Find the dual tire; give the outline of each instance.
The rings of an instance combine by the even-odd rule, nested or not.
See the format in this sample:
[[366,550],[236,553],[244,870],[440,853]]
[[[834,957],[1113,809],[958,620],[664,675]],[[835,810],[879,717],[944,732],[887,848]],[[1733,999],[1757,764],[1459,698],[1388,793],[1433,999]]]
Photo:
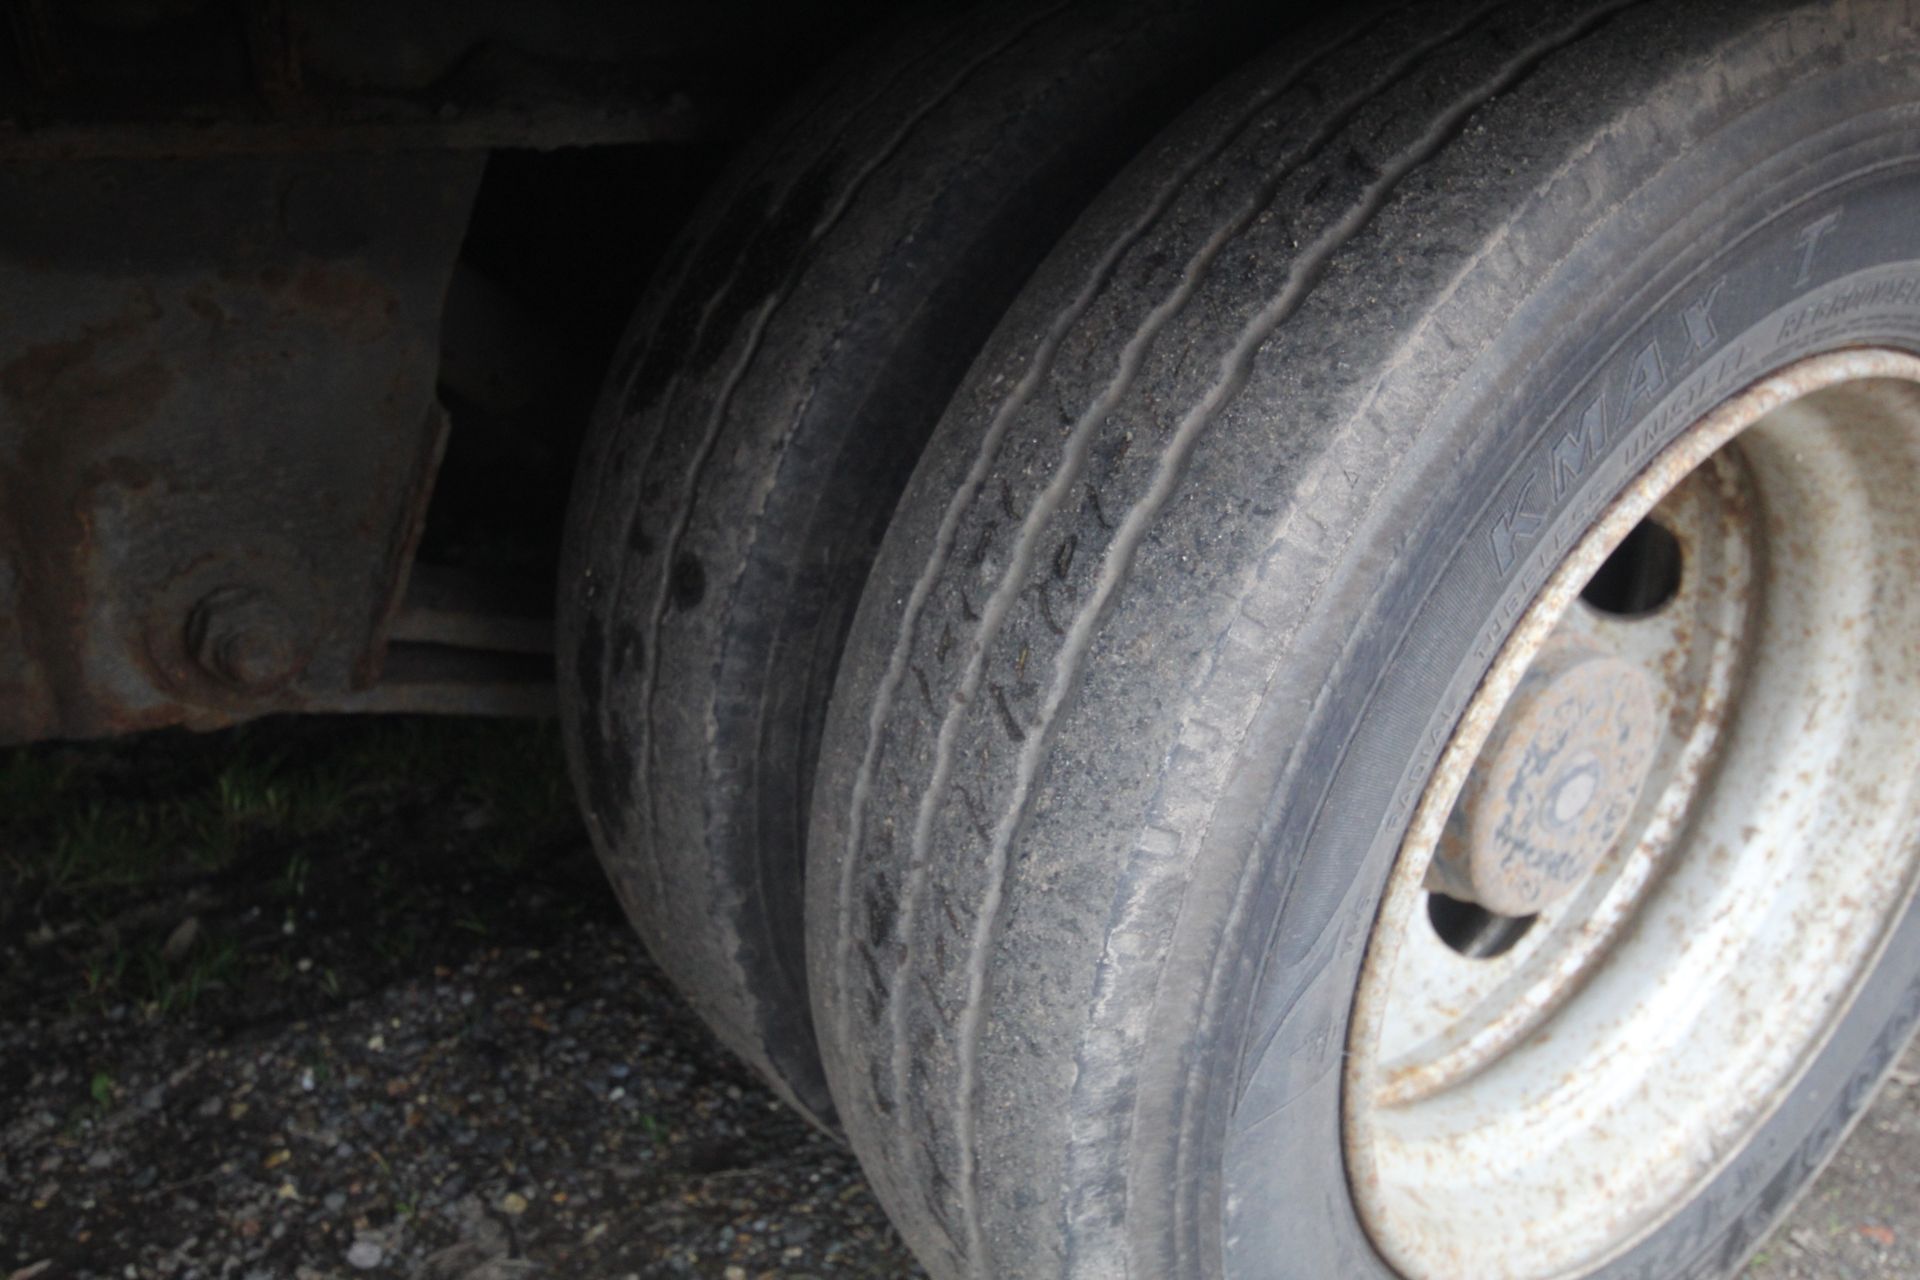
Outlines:
[[[675,457],[750,458],[726,431],[797,442],[793,416],[752,407],[639,429],[622,383],[587,458],[566,594],[570,737],[597,843],[649,943],[721,1031],[816,1116],[836,1115],[894,1219],[935,1276],[1729,1276],[1830,1152],[1920,1017],[1914,722],[1913,484],[1920,471],[1920,31],[1907,4],[1579,3],[1354,6],[1333,23],[1301,23],[1160,134],[1077,221],[977,339],[878,479],[839,465],[801,482],[869,517],[828,593],[752,573],[756,551],[698,552],[709,591],[676,614],[675,565],[754,513],[754,545],[808,547],[816,525],[777,515],[781,482],[679,482]],[[1596,794],[1621,813],[1563,898],[1509,923],[1524,937],[1498,954],[1461,943],[1447,911],[1474,892],[1435,868],[1481,753],[1514,734],[1513,689],[1576,641],[1642,670],[1659,746],[1622,782],[1574,726],[1540,747],[1539,812],[1571,817]],[[1651,519],[1679,530],[1678,598],[1716,621],[1708,650],[1665,598],[1599,618],[1595,585]],[[1449,999],[1506,1036],[1419,1097],[1390,1086],[1391,1066],[1456,1033],[1421,1000],[1456,965]],[[745,687],[758,742],[785,741],[781,816],[677,762],[733,760],[724,714]],[[805,626],[810,712],[781,706],[754,620],[852,606],[853,622]],[[774,347],[725,362],[742,384],[819,367]],[[1723,520],[1685,522],[1696,475],[1724,485]],[[732,904],[750,900],[788,932],[757,951]],[[715,685],[736,644],[754,645],[762,685]],[[886,432],[854,419],[828,457],[862,457]],[[1602,1094],[1622,1100],[1606,1125],[1583,1125]],[[665,553],[632,529],[677,528]]]
[[719,1037],[806,1115],[830,1128],[834,1112],[812,1031],[801,914],[804,839],[820,732],[845,632],[900,490],[955,386],[1022,284],[1083,206],[1163,122],[1278,26],[1275,6],[1201,0],[1094,0],[1038,5],[1005,1],[944,6],[876,35],[773,121],[722,178],[669,254],[617,354],[580,462],[561,567],[559,662],[569,756],[594,844],[632,921],[657,960]]

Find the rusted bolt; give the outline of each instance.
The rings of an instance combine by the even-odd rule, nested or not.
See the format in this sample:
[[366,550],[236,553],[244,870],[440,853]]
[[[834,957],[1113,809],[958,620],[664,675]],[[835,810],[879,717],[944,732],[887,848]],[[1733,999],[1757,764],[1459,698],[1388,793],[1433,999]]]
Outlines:
[[1528,916],[1571,894],[1618,841],[1640,797],[1652,765],[1658,734],[1657,709],[1648,675],[1625,660],[1570,645],[1543,653],[1521,680],[1474,765],[1436,853],[1442,890],[1504,916]]
[[232,690],[251,695],[270,693],[295,677],[305,665],[309,652],[290,615],[271,595],[245,586],[224,586],[209,593],[194,605],[186,622],[186,648],[203,672]]

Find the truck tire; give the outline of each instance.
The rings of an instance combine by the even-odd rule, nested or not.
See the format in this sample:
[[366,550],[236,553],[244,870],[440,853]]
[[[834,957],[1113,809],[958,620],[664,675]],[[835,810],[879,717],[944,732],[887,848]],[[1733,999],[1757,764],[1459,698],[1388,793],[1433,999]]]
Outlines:
[[934,1277],[1649,1278],[1729,1276],[1834,1147],[1920,1017],[1920,749],[1920,502],[1920,13],[1908,2],[1447,2],[1355,10],[1288,42],[1186,115],[1087,212],[1008,313],[933,434],[888,531],[843,653],[813,796],[807,919],[816,1024],[839,1116],[883,1203]]
[[1280,7],[1171,0],[1036,5],[1008,2],[958,8],[882,39],[852,58],[735,166],[673,254],[619,352],[579,469],[562,574],[559,647],[566,737],[595,846],[652,955],[722,1039],[814,1120],[831,1121],[810,1020],[801,921],[802,846],[814,753],[841,641],[893,502],[948,395],[1030,270],[1101,185],[1162,125],[1248,50],[1247,32],[1274,24]]

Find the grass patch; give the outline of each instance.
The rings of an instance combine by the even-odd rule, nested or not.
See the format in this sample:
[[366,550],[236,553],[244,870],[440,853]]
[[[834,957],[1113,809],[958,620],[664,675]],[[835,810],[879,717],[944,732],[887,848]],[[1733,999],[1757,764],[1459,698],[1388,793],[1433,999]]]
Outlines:
[[232,987],[240,968],[239,943],[230,939],[220,941],[205,940],[180,957],[167,954],[163,947],[147,942],[111,950],[111,969],[87,976],[84,998],[75,1002],[76,1007],[104,1008],[128,1000],[157,1017],[166,1017],[193,1011],[205,994]]
[[[542,828],[571,821],[571,798],[553,726],[544,724],[398,718],[362,722],[274,720],[202,738],[173,730],[97,747],[35,746],[0,752],[0,867],[12,878],[12,890],[84,897],[92,891],[150,884],[155,880],[223,870],[262,846],[283,846],[361,822],[401,796],[433,791],[482,813],[484,825],[503,828],[510,846]],[[310,855],[294,851],[283,871],[289,896],[299,896],[312,866]]]
[[[29,941],[44,970],[64,971],[69,1007],[88,1008],[131,1002],[159,1017],[196,1009],[208,995],[256,983],[305,984],[319,998],[339,998],[369,981],[368,965],[390,972],[418,962],[450,933],[481,940],[499,935],[522,883],[547,873],[557,844],[575,851],[583,844],[553,724],[413,718],[324,719],[287,717],[206,736],[170,731],[88,746],[46,744],[0,752],[0,930]],[[352,952],[328,964],[316,932]]]

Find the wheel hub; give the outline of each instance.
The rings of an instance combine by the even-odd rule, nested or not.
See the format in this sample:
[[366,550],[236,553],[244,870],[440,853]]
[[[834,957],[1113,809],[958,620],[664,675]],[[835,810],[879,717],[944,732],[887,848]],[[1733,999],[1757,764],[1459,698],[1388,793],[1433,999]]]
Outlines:
[[[1514,627],[1453,729],[1406,834],[1370,939],[1353,1012],[1344,1098],[1348,1173],[1371,1240],[1407,1280],[1540,1280],[1587,1273],[1657,1227],[1775,1112],[1853,1001],[1920,883],[1920,739],[1920,585],[1910,568],[1920,557],[1920,359],[1864,348],[1812,358],[1782,369],[1693,424],[1633,481],[1573,548]],[[1620,557],[1637,540],[1669,559]]]
[[1652,770],[1659,720],[1651,682],[1643,671],[1621,659],[1583,647],[1566,646],[1542,655],[1528,670],[1473,767],[1438,847],[1429,886],[1504,916],[1528,917],[1572,894],[1613,847],[1626,827]]

